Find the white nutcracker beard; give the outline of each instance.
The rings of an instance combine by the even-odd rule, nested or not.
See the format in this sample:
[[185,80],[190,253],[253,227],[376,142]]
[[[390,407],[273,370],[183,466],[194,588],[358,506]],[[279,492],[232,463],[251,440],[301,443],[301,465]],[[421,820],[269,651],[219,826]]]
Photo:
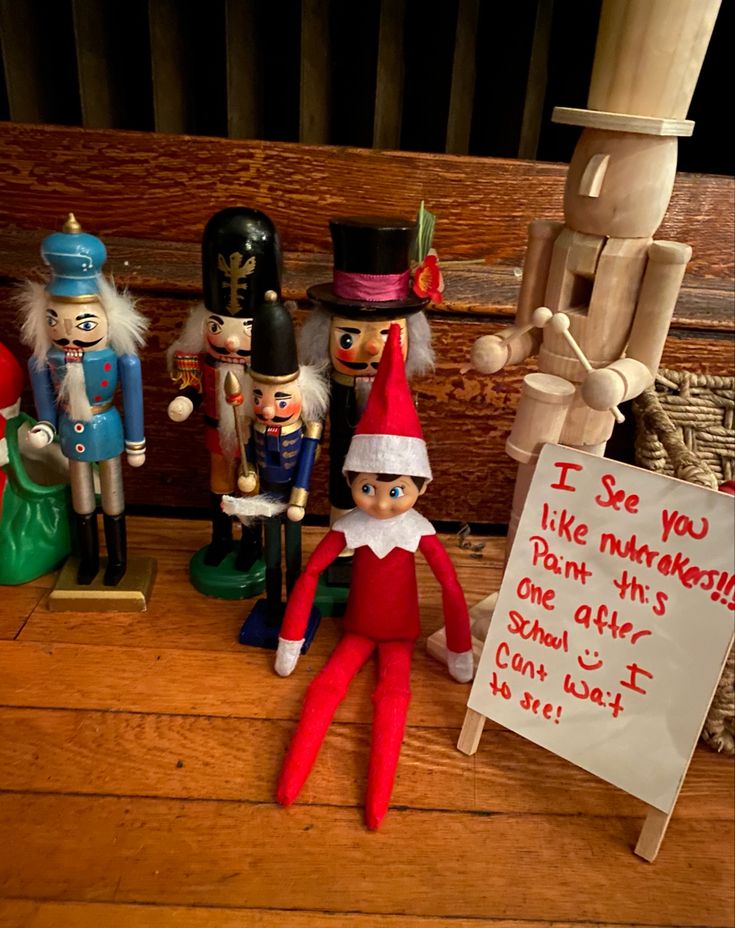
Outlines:
[[60,403],[66,408],[68,415],[72,420],[89,421],[93,418],[93,412],[87,396],[83,365],[83,361],[66,362],[65,371],[60,384],[58,396]]
[[235,423],[235,408],[227,402],[224,386],[228,372],[232,372],[237,379],[241,392],[245,398],[249,395],[249,385],[247,375],[241,364],[235,364],[219,363],[216,368],[215,386],[217,402],[218,426],[218,433],[220,446],[225,457],[233,457],[240,452]]

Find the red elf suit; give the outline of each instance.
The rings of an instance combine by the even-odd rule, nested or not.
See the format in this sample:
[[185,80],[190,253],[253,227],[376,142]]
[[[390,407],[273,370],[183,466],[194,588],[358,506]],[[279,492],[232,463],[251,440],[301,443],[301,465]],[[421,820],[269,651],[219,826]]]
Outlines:
[[[337,521],[315,550],[292,591],[282,624],[275,668],[282,677],[291,673],[297,662],[320,573],[347,547],[355,549],[350,592],[343,621],[344,635],[318,676],[309,686],[301,718],[284,763],[277,789],[277,800],[285,806],[293,802],[309,774],[333,716],[355,674],[376,649],[379,666],[378,684],[374,693],[374,717],[366,802],[366,823],[371,830],[377,828],[388,809],[410,698],[409,681],[412,650],[421,630],[415,564],[416,549],[422,552],[442,588],[450,674],[462,683],[471,680],[473,671],[469,617],[465,600],[453,566],[430,522],[411,508],[391,518],[373,517],[359,507]],[[392,325],[370,397],[347,454],[343,472],[414,476],[430,481],[432,475],[418,417],[411,398],[400,348],[398,325]]]

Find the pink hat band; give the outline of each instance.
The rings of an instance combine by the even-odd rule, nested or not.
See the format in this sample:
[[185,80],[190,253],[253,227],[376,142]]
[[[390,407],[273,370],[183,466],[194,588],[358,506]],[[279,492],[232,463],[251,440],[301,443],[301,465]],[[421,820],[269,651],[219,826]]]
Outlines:
[[341,299],[370,302],[380,302],[401,301],[407,298],[409,289],[410,271],[394,274],[380,275],[348,272],[335,269],[333,273],[333,288],[335,295]]

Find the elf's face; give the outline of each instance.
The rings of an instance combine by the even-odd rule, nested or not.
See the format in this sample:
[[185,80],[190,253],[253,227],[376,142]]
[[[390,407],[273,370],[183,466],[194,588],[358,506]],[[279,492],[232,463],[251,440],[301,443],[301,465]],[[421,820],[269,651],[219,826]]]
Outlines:
[[427,487],[426,482],[419,491],[411,476],[402,475],[389,480],[382,475],[361,472],[354,480],[351,486],[352,495],[356,506],[373,518],[388,519],[402,514],[413,508],[419,496],[423,495]]
[[329,348],[331,361],[335,371],[352,376],[374,376],[377,371],[391,323],[397,324],[400,328],[401,351],[405,362],[408,350],[408,340],[407,323],[405,318],[386,320],[359,320],[336,316],[331,320]]
[[108,342],[108,322],[106,313],[99,302],[72,303],[52,300],[47,305],[46,319],[48,334],[55,346],[63,350],[76,349],[86,352],[104,349]]
[[282,427],[297,421],[300,417],[302,406],[302,397],[297,380],[284,384],[266,384],[258,382],[253,382],[253,409],[256,420],[264,424]]
[[229,363],[249,364],[251,353],[252,318],[236,318],[214,314],[209,314],[204,321],[204,330],[207,352],[212,356],[224,362]]

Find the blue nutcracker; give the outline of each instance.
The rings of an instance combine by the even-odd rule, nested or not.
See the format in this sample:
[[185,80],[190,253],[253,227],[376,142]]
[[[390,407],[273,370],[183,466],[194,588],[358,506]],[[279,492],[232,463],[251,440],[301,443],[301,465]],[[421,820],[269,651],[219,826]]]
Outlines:
[[[266,599],[258,601],[246,620],[240,634],[240,643],[275,649],[285,605],[282,598],[282,554],[285,546],[287,595],[291,591],[301,571],[301,524],[307,503],[312,471],[322,434],[322,424],[328,405],[327,380],[318,368],[298,364],[294,331],[290,313],[273,291],[269,291],[253,322],[249,409],[250,437],[246,446],[249,473],[239,482],[243,492],[254,492],[259,483],[260,495],[237,499],[225,497],[225,510],[245,521],[265,515]],[[315,613],[306,644],[307,648],[320,617]],[[284,544],[281,539],[282,523],[284,527]]]
[[[139,467],[145,462],[145,447],[141,369],[137,349],[142,346],[147,323],[126,294],[121,294],[101,273],[107,250],[99,238],[84,232],[72,213],[60,231],[45,238],[41,246],[41,257],[52,273],[48,284],[26,282],[21,295],[22,340],[34,350],[28,367],[39,421],[28,436],[36,448],[50,444],[56,436],[69,465],[76,543],[79,559],[76,583],[83,587],[92,583],[100,568],[93,464],[98,466],[107,556],[103,585],[117,587],[127,570],[127,553],[121,455],[124,449],[129,465]],[[113,403],[119,385],[123,395],[124,421]]]

